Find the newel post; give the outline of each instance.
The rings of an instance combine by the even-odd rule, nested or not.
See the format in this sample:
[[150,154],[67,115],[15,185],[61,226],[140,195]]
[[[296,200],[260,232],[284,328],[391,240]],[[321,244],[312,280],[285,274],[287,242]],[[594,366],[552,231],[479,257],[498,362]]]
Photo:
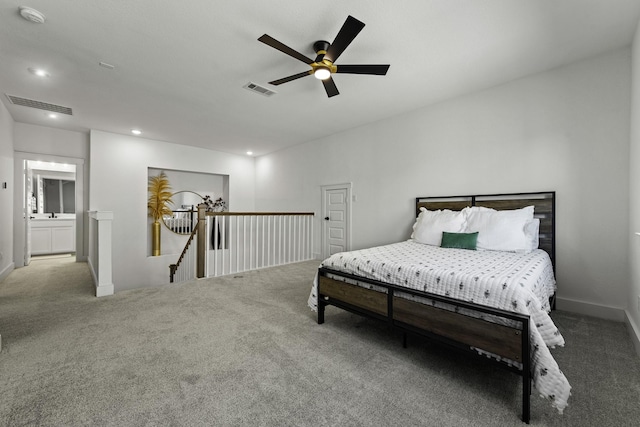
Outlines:
[[207,239],[205,235],[206,233],[206,204],[202,203],[197,206],[198,210],[198,214],[197,216],[198,220],[197,225],[197,253],[196,276],[197,278],[201,278],[205,277],[205,265],[206,247]]

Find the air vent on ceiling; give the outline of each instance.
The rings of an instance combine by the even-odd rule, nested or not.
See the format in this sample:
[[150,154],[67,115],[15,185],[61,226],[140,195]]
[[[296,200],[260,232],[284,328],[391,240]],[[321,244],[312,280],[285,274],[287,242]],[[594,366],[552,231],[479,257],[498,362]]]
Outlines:
[[277,93],[277,92],[271,90],[251,82],[250,82],[243,86],[243,87],[248,90],[256,92],[265,96],[271,96]]
[[72,109],[69,107],[62,106],[34,100],[14,96],[6,94],[8,98],[12,104],[17,105],[39,109],[48,111],[55,112],[62,114],[72,115]]

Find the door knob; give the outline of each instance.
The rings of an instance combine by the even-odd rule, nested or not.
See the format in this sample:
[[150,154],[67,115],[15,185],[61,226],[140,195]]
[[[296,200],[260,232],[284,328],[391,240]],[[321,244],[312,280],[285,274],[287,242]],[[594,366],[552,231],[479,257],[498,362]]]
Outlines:
[[328,217],[323,218],[328,221],[329,220],[331,219],[327,216]]

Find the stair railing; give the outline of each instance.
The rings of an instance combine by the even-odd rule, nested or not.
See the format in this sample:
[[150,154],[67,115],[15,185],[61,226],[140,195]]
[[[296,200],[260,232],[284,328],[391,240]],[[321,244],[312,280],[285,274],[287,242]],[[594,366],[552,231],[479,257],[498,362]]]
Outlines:
[[[174,283],[175,276],[177,275],[178,269],[182,264],[185,259],[189,260],[191,258],[187,258],[188,251],[193,240],[197,233],[197,227],[194,227],[187,241],[183,250],[176,263],[169,266],[170,270],[170,283]],[[185,280],[189,280],[194,277],[189,277],[189,272],[186,267],[181,270],[181,274],[184,271]]]
[[[190,280],[196,278],[213,277],[268,267],[313,259],[313,213],[303,212],[206,212],[206,204],[199,204],[198,209],[197,224],[194,228],[177,262],[170,265],[170,282]],[[197,244],[191,245],[195,237]]]

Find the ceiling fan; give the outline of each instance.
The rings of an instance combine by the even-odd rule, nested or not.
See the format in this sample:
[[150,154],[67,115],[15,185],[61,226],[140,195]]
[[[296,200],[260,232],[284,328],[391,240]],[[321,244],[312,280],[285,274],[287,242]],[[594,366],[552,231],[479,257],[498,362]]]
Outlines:
[[386,75],[389,65],[336,65],[335,62],[363,28],[366,24],[349,15],[332,43],[321,40],[314,43],[313,47],[317,55],[315,59],[309,58],[266,34],[262,35],[258,40],[284,53],[309,65],[311,69],[307,71],[269,82],[274,85],[280,85],[309,75],[313,75],[322,81],[328,97],[337,96],[339,92],[331,75],[335,73],[381,75]]

